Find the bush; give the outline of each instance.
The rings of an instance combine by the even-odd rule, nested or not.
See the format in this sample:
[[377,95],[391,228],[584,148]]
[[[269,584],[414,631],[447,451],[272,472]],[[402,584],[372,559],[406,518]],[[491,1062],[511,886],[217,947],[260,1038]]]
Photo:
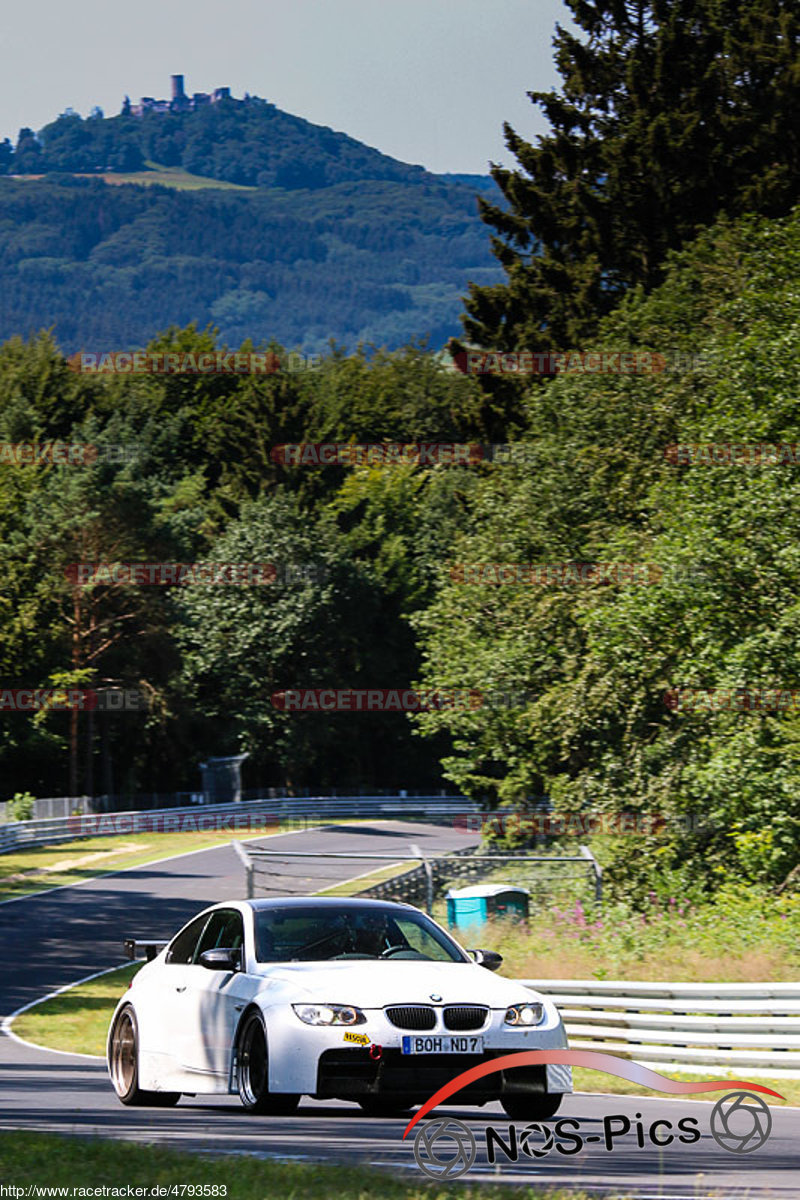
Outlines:
[[32,819],[34,812],[35,797],[29,792],[17,792],[7,803],[7,812],[11,819],[17,821],[22,821]]

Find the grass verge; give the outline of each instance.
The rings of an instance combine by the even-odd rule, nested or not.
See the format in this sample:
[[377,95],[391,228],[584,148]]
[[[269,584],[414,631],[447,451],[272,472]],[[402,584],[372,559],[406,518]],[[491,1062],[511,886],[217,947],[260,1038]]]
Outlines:
[[[0,854],[0,901],[79,882],[130,867],[143,865],[175,855],[217,847],[237,839],[247,842],[252,836],[242,837],[241,832],[221,831],[215,832],[175,832],[153,833],[141,830],[123,837],[106,836],[87,838],[46,846],[38,846]],[[256,839],[284,832],[302,832],[303,826],[288,820],[252,835]],[[358,824],[355,820],[337,820],[336,824]],[[328,824],[323,817],[319,824]]]
[[320,890],[316,894],[328,896],[353,896],[378,883],[385,881],[403,873],[418,865],[418,860],[406,862],[398,861],[398,862],[340,883]]
[[[532,896],[528,921],[492,918],[469,932],[469,945],[493,948],[504,956],[503,974],[519,979],[600,979],[655,982],[748,982],[795,980],[800,973],[800,895],[777,896],[755,885],[725,883],[708,901],[692,904],[677,896],[658,901],[654,893],[643,911],[625,903],[594,904],[552,896],[545,901]],[[447,908],[441,899],[434,905],[434,917],[445,925]],[[467,931],[454,930],[455,935],[463,942]]]
[[[671,1079],[689,1083],[696,1083],[703,1079],[745,1079],[749,1082],[760,1084],[781,1094],[783,1100],[770,1096],[762,1097],[771,1107],[787,1106],[800,1107],[800,1080],[786,1079],[770,1079],[757,1077],[744,1068],[737,1074],[709,1066],[703,1075],[699,1075],[657,1070]],[[662,1094],[655,1091],[643,1091],[642,1085],[584,1068],[573,1068],[574,1091],[581,1092],[636,1096],[657,1096]],[[722,1093],[709,1093],[687,1098],[716,1101]]]
[[[301,1164],[239,1156],[235,1158],[196,1156],[158,1147],[108,1141],[64,1138],[54,1135],[0,1132],[0,1178],[15,1186],[121,1188],[124,1195],[129,1183],[138,1188],[168,1187],[193,1185],[193,1195],[203,1195],[203,1186],[230,1200],[262,1200],[266,1197],[282,1197],[288,1200],[364,1200],[421,1200],[519,1200],[519,1188],[493,1184],[472,1186],[462,1181],[441,1185],[407,1181],[391,1173],[352,1165]],[[586,1193],[562,1189],[536,1191],[540,1200],[587,1200]],[[624,1200],[626,1193],[616,1193],[607,1200]],[[414,1161],[409,1147],[409,1164]]]

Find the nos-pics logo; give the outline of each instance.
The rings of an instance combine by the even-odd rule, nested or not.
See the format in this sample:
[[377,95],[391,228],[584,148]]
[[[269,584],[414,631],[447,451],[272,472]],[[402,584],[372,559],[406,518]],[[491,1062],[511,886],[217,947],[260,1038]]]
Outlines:
[[[489,1125],[482,1130],[487,1163],[494,1164],[501,1158],[516,1163],[522,1154],[532,1159],[540,1159],[554,1151],[565,1156],[575,1155],[592,1142],[611,1152],[618,1141],[634,1128],[637,1146],[642,1149],[648,1144],[661,1148],[677,1141],[686,1145],[699,1141],[698,1118],[682,1117],[674,1128],[670,1120],[658,1119],[646,1125],[637,1112],[635,1126],[625,1115],[608,1115],[603,1118],[602,1134],[595,1132],[581,1133],[579,1120],[564,1117],[553,1124],[531,1123],[520,1130],[513,1124],[502,1132]],[[478,1144],[475,1135],[465,1123],[449,1118],[429,1120],[418,1129],[413,1146],[414,1157],[421,1170],[431,1178],[453,1180],[467,1173],[477,1160]],[[772,1125],[771,1111],[762,1099],[744,1090],[726,1094],[715,1104],[710,1116],[710,1131],[717,1144],[731,1153],[746,1154],[758,1150],[768,1140]]]

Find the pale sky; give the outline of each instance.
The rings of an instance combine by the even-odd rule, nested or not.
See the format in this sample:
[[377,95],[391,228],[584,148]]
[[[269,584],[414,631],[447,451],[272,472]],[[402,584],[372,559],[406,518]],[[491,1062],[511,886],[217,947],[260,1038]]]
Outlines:
[[529,140],[548,129],[545,120],[525,95],[527,90],[547,90],[559,83],[551,49],[555,24],[571,25],[563,0],[213,0],[4,0],[0,39],[0,136],[15,140],[22,125],[38,130],[69,106],[84,116],[98,103],[107,116],[118,114],[125,92],[135,104],[141,95],[169,98],[171,73],[184,73],[187,93],[229,86],[233,95],[256,94],[289,112],[346,133],[398,159],[439,172],[487,173],[490,160],[513,165],[501,135],[504,120]]

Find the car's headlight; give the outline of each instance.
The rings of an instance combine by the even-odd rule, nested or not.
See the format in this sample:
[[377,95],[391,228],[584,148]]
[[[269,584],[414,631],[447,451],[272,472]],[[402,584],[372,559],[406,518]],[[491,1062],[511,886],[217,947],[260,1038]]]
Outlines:
[[348,1005],[298,1004],[293,1004],[292,1008],[301,1021],[307,1024],[316,1026],[343,1025],[348,1026],[362,1024],[366,1022],[365,1014],[358,1008]]
[[526,1003],[509,1007],[505,1016],[505,1023],[514,1026],[520,1026],[524,1027],[536,1025],[542,1022],[544,1015],[544,1006],[540,1003]]

